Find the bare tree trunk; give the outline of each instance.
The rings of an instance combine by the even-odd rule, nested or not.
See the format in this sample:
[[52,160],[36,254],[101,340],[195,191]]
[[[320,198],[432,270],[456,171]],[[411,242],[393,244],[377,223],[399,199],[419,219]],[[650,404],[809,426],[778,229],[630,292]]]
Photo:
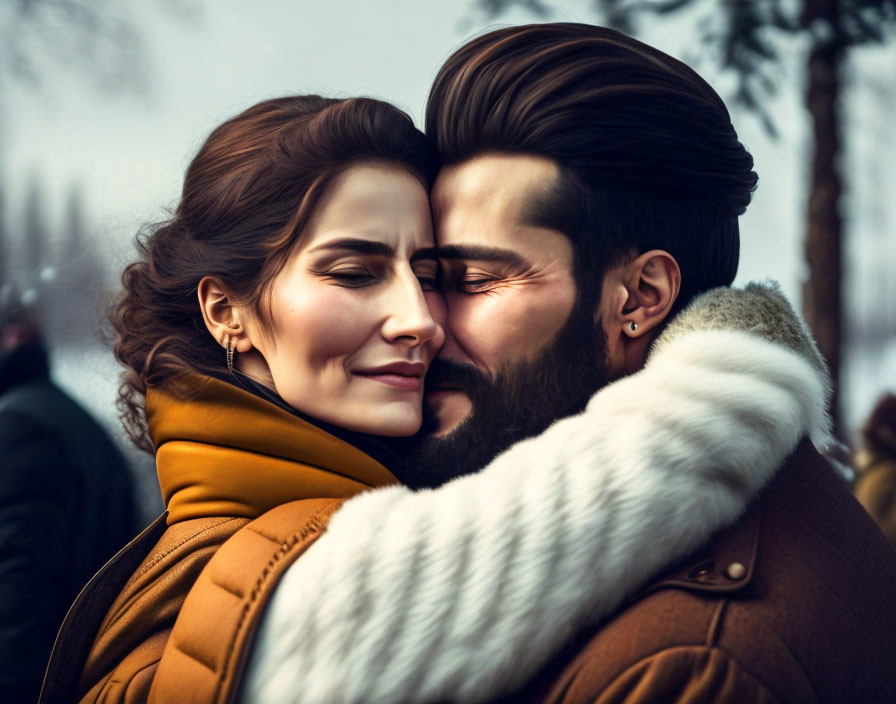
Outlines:
[[839,103],[844,46],[839,28],[839,2],[835,0],[803,0],[803,23],[816,38],[809,57],[805,101],[811,118],[812,134],[812,168],[808,205],[805,254],[808,265],[808,277],[803,286],[803,313],[829,365],[834,383],[834,396],[831,402],[831,409],[837,430],[841,431],[840,398],[838,387],[842,357],[843,308],[842,285],[843,262],[842,221],[840,207],[843,185],[840,169],[843,141]]
[[11,258],[12,254],[7,235],[8,230],[6,226],[6,195],[4,189],[4,183],[0,179],[0,311],[8,301],[6,299],[11,296],[11,289],[10,274],[12,267]]

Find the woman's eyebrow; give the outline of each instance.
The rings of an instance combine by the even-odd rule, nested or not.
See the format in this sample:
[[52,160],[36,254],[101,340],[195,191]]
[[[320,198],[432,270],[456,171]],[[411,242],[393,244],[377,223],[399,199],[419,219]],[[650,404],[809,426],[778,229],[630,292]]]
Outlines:
[[362,254],[366,254],[387,257],[394,257],[396,250],[387,244],[380,241],[362,239],[344,238],[323,243],[309,250],[311,252],[331,250],[346,250]]
[[[390,258],[395,256],[395,249],[389,245],[380,241],[351,238],[344,238],[327,242],[312,248],[309,252],[346,250],[353,252]],[[417,249],[410,257],[410,261],[429,260],[438,261],[439,256],[438,251],[435,247]]]

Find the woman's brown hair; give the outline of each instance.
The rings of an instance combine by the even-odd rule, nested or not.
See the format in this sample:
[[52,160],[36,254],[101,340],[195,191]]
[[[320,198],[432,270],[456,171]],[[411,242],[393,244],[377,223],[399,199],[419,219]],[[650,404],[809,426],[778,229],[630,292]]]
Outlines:
[[181,199],[172,218],[137,235],[139,259],[125,269],[122,279],[124,291],[109,315],[115,334],[115,356],[126,368],[119,391],[119,408],[125,429],[138,447],[152,452],[145,416],[145,395],[148,388],[162,388],[177,394],[179,380],[189,373],[221,374],[225,356],[204,325],[197,297],[198,282],[205,276],[216,276],[224,282],[235,303],[252,306],[262,319],[268,319],[263,300],[275,275],[283,268],[314,208],[332,179],[354,163],[375,161],[395,164],[409,170],[430,188],[437,164],[431,145],[406,114],[384,102],[362,98],[339,100],[313,96],[285,97],[261,102],[214,129],[187,169]]

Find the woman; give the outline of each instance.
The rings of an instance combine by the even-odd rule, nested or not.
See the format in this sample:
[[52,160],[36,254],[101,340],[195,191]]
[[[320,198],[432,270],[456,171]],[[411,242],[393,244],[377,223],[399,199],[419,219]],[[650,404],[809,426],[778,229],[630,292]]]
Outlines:
[[[397,460],[381,437],[411,435],[421,423],[422,376],[444,337],[427,195],[435,164],[424,136],[395,108],[369,99],[331,100],[310,96],[264,101],[216,129],[190,164],[176,216],[145,239],[142,260],[125,270],[125,295],[116,310],[117,356],[129,369],[121,391],[126,423],[137,443],[155,450],[169,527],[120,591],[100,625],[78,684],[78,696],[85,701],[145,701],[156,680],[155,698],[191,691],[191,678],[173,677],[174,693],[160,694],[157,676],[202,658],[170,635],[186,595],[213,554],[251,519],[302,499],[343,498],[395,482],[387,467]],[[450,577],[452,599],[474,600],[483,582],[499,568],[507,589],[532,581],[515,563],[490,560],[508,540],[525,551],[563,556],[536,581],[538,653],[562,641],[579,616],[604,614],[664,563],[689,553],[715,529],[733,520],[807,429],[824,432],[824,420],[815,403],[826,391],[813,362],[768,341],[728,330],[697,339],[687,324],[661,353],[678,361],[673,375],[658,363],[596,395],[587,411],[508,451],[483,471],[435,491],[415,494],[396,486],[349,502],[315,550],[294,565],[303,567],[302,593],[342,625],[371,626],[370,615],[357,600],[344,600],[331,581],[318,591],[313,581],[333,578],[333,564],[321,564],[321,552],[346,549],[386,509],[390,533],[405,528],[413,543],[367,555],[380,575],[406,570],[408,559],[423,555],[421,581]],[[359,681],[336,683],[325,672],[307,701],[449,697],[454,675],[477,666],[480,679],[493,670],[485,660],[462,663],[456,651],[476,635],[477,618],[454,621],[444,592],[407,591],[403,600],[385,585],[369,583],[355,595],[373,605],[386,598],[419,618],[431,641],[373,638],[389,652],[420,651],[436,676],[423,682],[405,669],[382,689],[358,693]],[[651,433],[665,430],[626,399],[666,380],[668,396],[680,397],[682,368],[705,374],[693,399],[713,420],[742,432],[743,443],[723,460],[682,470],[680,446],[647,442],[636,466],[620,461],[619,445],[634,425]],[[571,489],[554,498],[564,531],[535,520],[517,522],[512,535],[495,532],[538,482]],[[517,614],[498,608],[488,615],[495,633],[509,633],[512,642],[488,640],[487,649],[521,645]],[[733,408],[715,407],[712,375],[754,388]],[[266,692],[265,654],[254,650],[247,695],[270,701],[284,691]],[[333,660],[333,641],[311,639],[303,632],[309,674],[317,677],[321,660]],[[747,370],[725,356],[714,335],[756,348]],[[706,456],[713,442],[701,428],[679,424],[674,431]],[[476,545],[477,560],[451,565],[458,545]],[[350,580],[365,556],[353,553],[339,574]],[[535,668],[543,654],[518,661],[513,678]],[[578,580],[599,557],[605,570],[594,580]],[[761,396],[772,390],[783,406],[770,409]],[[225,618],[226,596],[211,618]],[[558,445],[576,453],[577,462],[556,451]],[[720,327],[698,317],[692,327]],[[506,674],[496,679],[501,686],[514,683]],[[479,518],[459,527],[463,514]]]

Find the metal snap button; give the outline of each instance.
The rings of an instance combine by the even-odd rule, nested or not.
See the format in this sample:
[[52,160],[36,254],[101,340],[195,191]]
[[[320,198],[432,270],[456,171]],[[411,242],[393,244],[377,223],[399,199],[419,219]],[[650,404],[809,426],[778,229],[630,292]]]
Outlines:
[[747,572],[746,567],[742,563],[734,562],[729,565],[726,571],[726,574],[729,579],[736,580],[740,580],[744,578]]

